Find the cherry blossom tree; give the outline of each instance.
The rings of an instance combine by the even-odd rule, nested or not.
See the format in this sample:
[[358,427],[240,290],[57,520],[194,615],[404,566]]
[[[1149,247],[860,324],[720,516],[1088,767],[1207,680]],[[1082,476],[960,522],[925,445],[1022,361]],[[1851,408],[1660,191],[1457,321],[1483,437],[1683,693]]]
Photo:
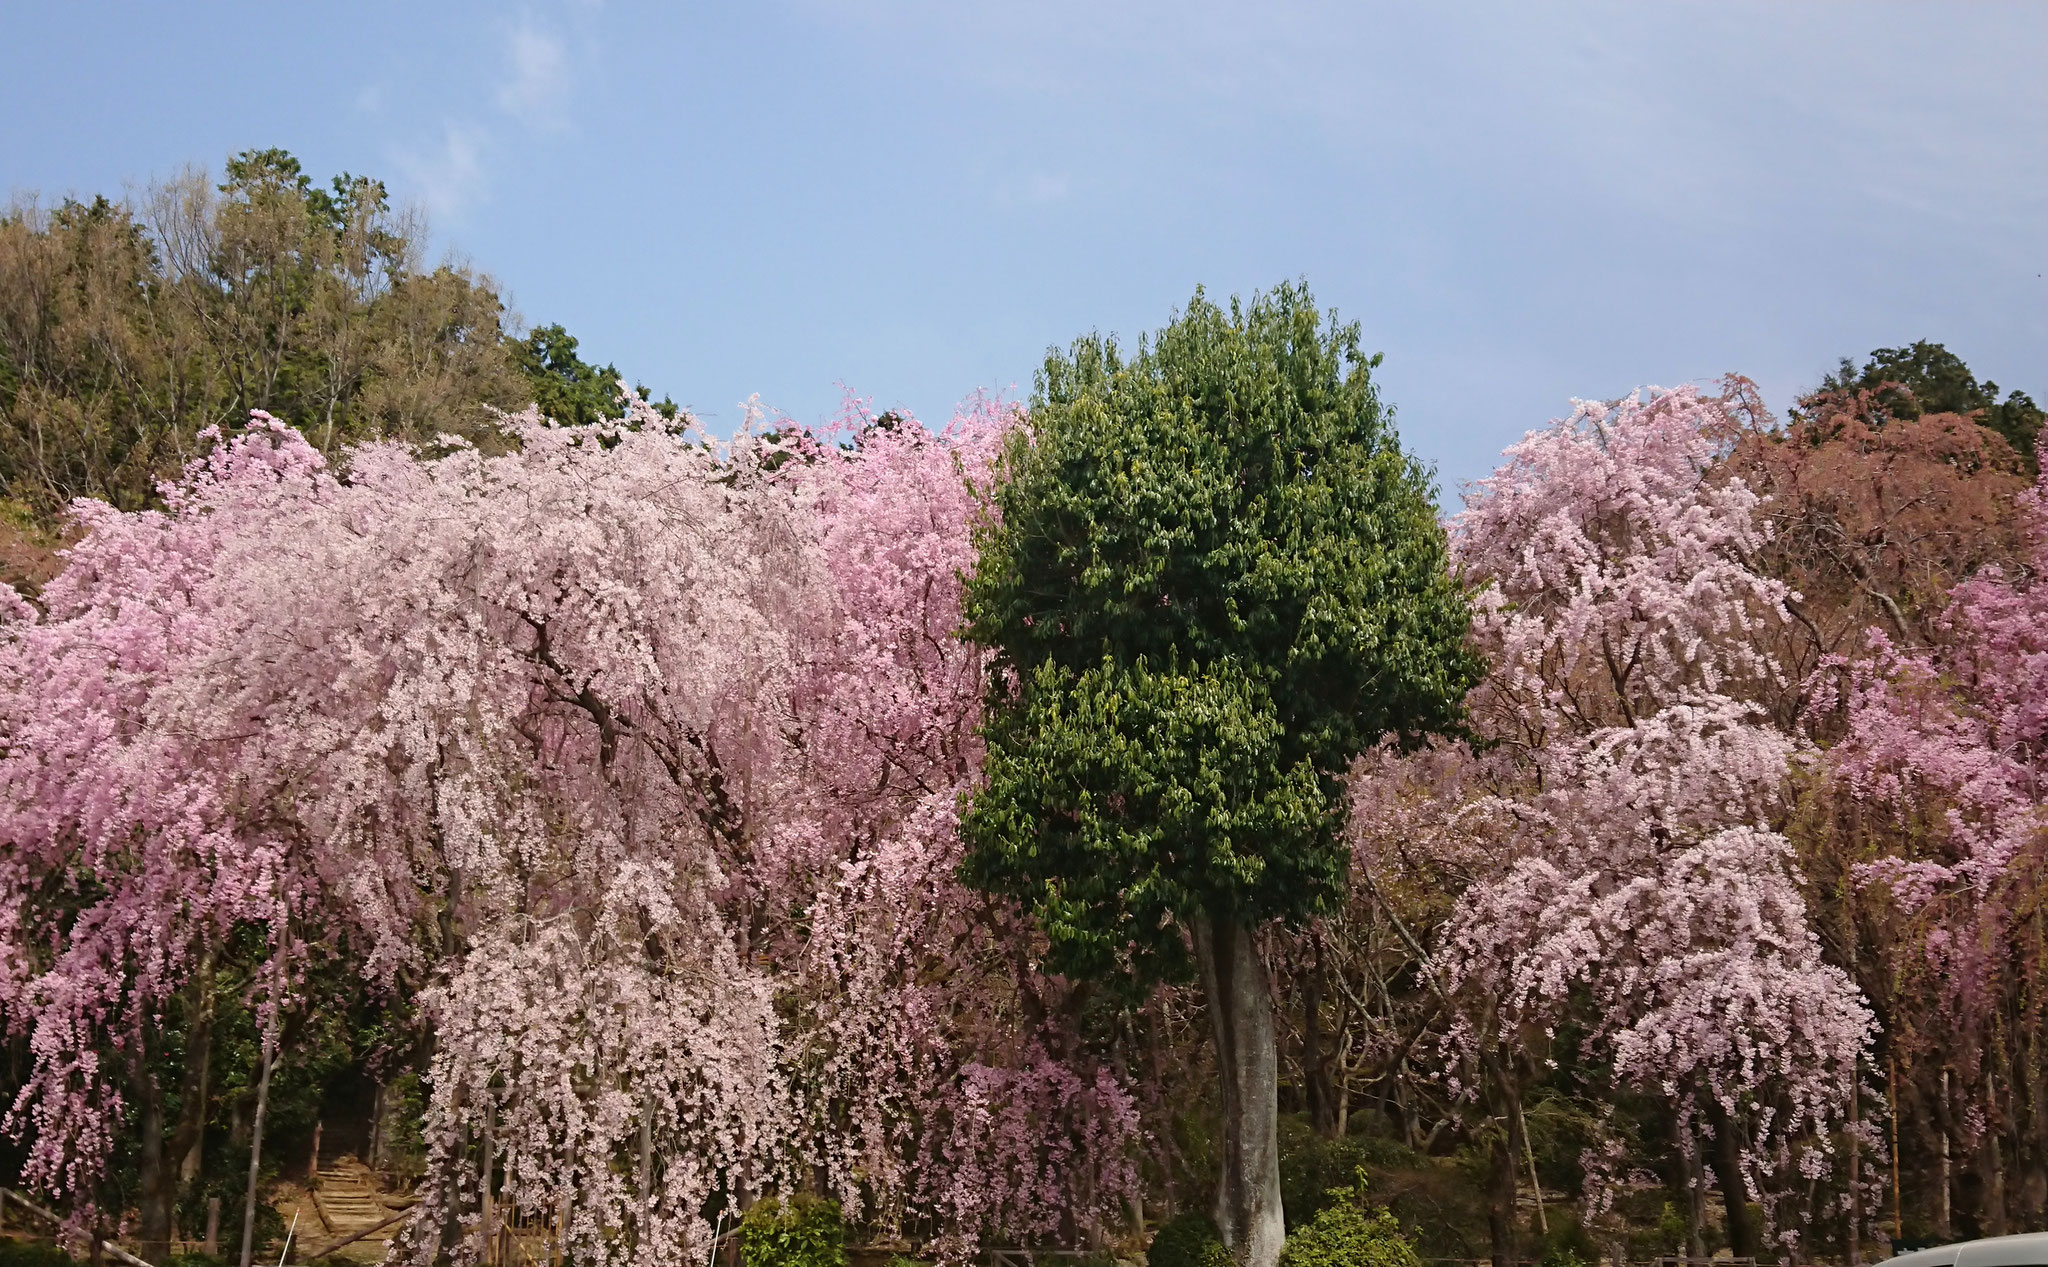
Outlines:
[[[723,447],[635,402],[617,425],[556,429],[532,415],[507,420],[513,450],[360,448],[338,478],[296,434],[262,420],[194,468],[161,515],[97,515],[71,571],[104,556],[111,581],[81,572],[52,582],[46,614],[19,613],[6,653],[23,712],[8,719],[8,831],[27,842],[6,882],[27,893],[72,868],[78,829],[127,760],[167,785],[110,828],[125,843],[182,851],[162,875],[110,879],[124,910],[156,892],[173,904],[242,876],[221,917],[313,925],[387,991],[415,992],[432,1037],[429,1173],[408,1242],[418,1258],[474,1258],[506,1206],[554,1219],[579,1261],[649,1262],[702,1252],[715,1223],[761,1192],[821,1183],[857,1216],[963,1248],[982,1235],[1066,1235],[1121,1207],[1133,1184],[1130,1095],[1076,1039],[1060,984],[1032,966],[1027,925],[956,883],[958,795],[978,767],[979,657],[955,639],[969,472],[1007,422],[1007,410],[984,401],[943,434],[868,425],[848,448],[807,437],[773,441],[751,427]],[[43,1184],[80,1192],[103,1160],[111,1107],[65,1118],[94,1094],[97,1052],[65,1006],[105,1028],[111,1000],[175,987],[185,949],[31,973],[41,928],[8,925],[8,1020],[53,1031],[15,1118],[35,1133]],[[72,656],[66,690],[85,700],[107,691],[106,644],[140,660],[101,750],[74,756],[47,665]],[[128,595],[163,595],[155,615]]]
[[[1941,1073],[1934,1113],[1944,1159],[1954,1144],[1967,1149],[1982,1181],[1982,1227],[2003,1232],[2012,1217],[2035,1226],[2048,1211],[2048,1072],[2048,982],[2042,924],[2048,902],[2048,584],[2048,480],[2017,498],[2026,548],[2019,570],[1988,566],[1955,587],[1948,608],[1933,619],[1934,645],[1912,649],[1875,630],[1871,656],[1839,661],[1844,738],[1828,753],[1830,778],[1841,794],[1835,815],[1853,834],[1864,860],[1855,872],[1870,902],[1888,912],[1898,933],[1886,966],[1904,1056]],[[1950,1178],[1944,1163],[1940,1197],[1945,1219]]]
[[1471,698],[1475,732],[1490,745],[1484,758],[1444,749],[1410,759],[1473,767],[1430,779],[1452,796],[1440,800],[1382,765],[1363,770],[1358,834],[1361,874],[1374,884],[1399,850],[1436,843],[1435,869],[1469,877],[1427,964],[1456,1013],[1447,1039],[1456,1077],[1473,1080],[1491,1052],[1512,1152],[1519,1143],[1515,1063],[1543,1059],[1556,1034],[1568,1025],[1584,1035],[1582,1056],[1671,1105],[1688,1157],[1703,1151],[1721,1185],[1738,1254],[1757,1251],[1745,1202],[1775,1205],[1826,1169],[1872,1027],[1868,1008],[1844,973],[1825,962],[1800,894],[1800,874],[1779,825],[1796,739],[1768,725],[1758,702],[1785,685],[1765,634],[1786,616],[1787,589],[1748,564],[1765,539],[1754,494],[1738,480],[1707,479],[1727,422],[1721,403],[1683,388],[1608,405],[1581,404],[1571,417],[1512,446],[1500,471],[1479,483],[1451,527],[1458,564],[1475,585],[1475,637],[1493,669]]
[[[266,1058],[272,1054],[280,987],[291,971],[285,922],[306,901],[310,858],[293,838],[266,829],[232,786],[243,743],[229,731],[193,732],[171,696],[212,648],[220,612],[207,583],[226,544],[271,516],[285,490],[312,491],[322,461],[293,434],[258,413],[248,438],[196,463],[185,485],[167,491],[167,510],[124,515],[90,500],[75,507],[85,536],[43,592],[41,613],[7,592],[10,624],[0,637],[0,837],[7,847],[0,859],[0,1014],[11,1032],[27,1035],[34,1062],[6,1120],[30,1141],[24,1178],[73,1199],[80,1220],[97,1219],[95,1192],[126,1113],[140,1110],[143,1240],[156,1249],[169,1241],[169,1188],[163,1155],[163,1100],[149,1057],[175,993],[244,924],[260,925],[275,948],[272,967],[252,983],[264,1017]],[[190,1042],[203,1049],[208,1029],[189,1026]]]

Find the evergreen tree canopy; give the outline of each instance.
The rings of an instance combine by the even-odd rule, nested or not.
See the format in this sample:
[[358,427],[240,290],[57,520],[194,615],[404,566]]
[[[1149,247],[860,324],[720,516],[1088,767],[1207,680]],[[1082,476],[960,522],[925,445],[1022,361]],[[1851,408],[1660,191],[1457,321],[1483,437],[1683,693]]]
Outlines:
[[1976,417],[1982,425],[2000,435],[2031,465],[2035,460],[2037,440],[2043,424],[2043,410],[2025,393],[2014,389],[2000,402],[1997,383],[1977,380],[1964,362],[1941,344],[1920,340],[1906,347],[1876,349],[1860,369],[1848,357],[1823,382],[1822,391],[1871,391],[1877,398],[1877,408],[1885,418],[1916,419],[1926,414],[1950,413]]
[[585,363],[578,354],[578,341],[559,323],[534,328],[527,338],[510,345],[513,362],[529,383],[541,414],[561,424],[588,425],[625,416],[625,399],[618,370],[610,364],[600,367]]
[[1400,448],[1354,326],[1322,321],[1306,288],[1286,286],[1222,310],[1198,291],[1186,310],[1127,359],[1112,339],[1091,334],[1046,359],[1027,422],[1010,440],[991,490],[966,608],[969,637],[992,648],[986,782],[967,815],[969,880],[1027,904],[1050,936],[1055,964],[1078,973],[1185,974],[1187,921],[1208,916],[1246,926],[1307,917],[1340,892],[1345,873],[1342,778],[1355,757],[1390,732],[1408,738],[1457,726],[1463,697],[1482,667],[1464,644],[1469,611],[1450,570],[1427,472]]

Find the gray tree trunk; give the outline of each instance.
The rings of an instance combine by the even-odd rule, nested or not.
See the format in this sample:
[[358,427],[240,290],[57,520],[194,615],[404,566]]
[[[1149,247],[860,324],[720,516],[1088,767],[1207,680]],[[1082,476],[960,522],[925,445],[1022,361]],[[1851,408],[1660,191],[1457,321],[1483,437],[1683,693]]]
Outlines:
[[173,1134],[173,1152],[177,1160],[179,1185],[190,1185],[198,1179],[203,1160],[206,1122],[210,1091],[211,1003],[194,1022],[188,1038],[186,1075],[181,1092],[180,1117]]
[[1194,942],[1217,1051],[1222,1097],[1222,1165],[1212,1214],[1223,1243],[1242,1267],[1276,1267],[1285,1239],[1277,1143],[1278,1065],[1272,1000],[1266,971],[1252,931],[1232,921],[1201,918],[1194,921]]
[[[166,1263],[171,1253],[171,1226],[174,1189],[164,1155],[163,1097],[153,1074],[145,1067],[137,1069],[137,1090],[140,1103],[139,1125],[140,1135],[138,1194],[139,1238],[142,1257],[153,1263]],[[147,1065],[138,1047],[138,1066]]]
[[256,1213],[260,1183],[261,1150],[271,1076],[277,1062],[277,1029],[283,1019],[274,1012],[264,1033],[259,1056],[260,1068],[251,1139],[251,1154],[243,1224],[240,1267],[251,1267],[255,1248],[254,1242]]
[[1313,1128],[1327,1139],[1341,1136],[1338,1100],[1322,1030],[1322,991],[1324,967],[1321,939],[1318,935],[1314,940],[1311,961],[1305,968],[1302,992],[1303,1008],[1303,1047],[1302,1062],[1305,1099]]
[[1762,1249],[1761,1234],[1748,1209],[1748,1195],[1741,1168],[1741,1143],[1737,1136],[1737,1123],[1712,1096],[1707,1096],[1706,1103],[1715,1138],[1708,1157],[1722,1191],[1726,1216],[1726,1230],[1731,1252],[1736,1257],[1759,1257]]

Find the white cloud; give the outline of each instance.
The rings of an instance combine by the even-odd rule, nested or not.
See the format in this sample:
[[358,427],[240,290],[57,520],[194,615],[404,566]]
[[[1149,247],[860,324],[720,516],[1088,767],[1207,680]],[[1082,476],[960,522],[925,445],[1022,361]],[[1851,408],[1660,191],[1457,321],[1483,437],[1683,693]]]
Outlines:
[[[571,42],[530,16],[505,29],[500,58],[485,58],[474,70],[495,86],[496,113],[458,109],[442,114],[438,134],[429,131],[415,143],[394,153],[394,162],[421,203],[436,220],[459,223],[466,213],[488,200],[493,169],[507,153],[507,117],[533,131],[553,133],[567,130],[567,105],[571,90]],[[362,89],[356,105],[367,113],[384,111],[389,91],[378,81]]]
[[528,21],[511,32],[507,54],[507,77],[496,95],[499,107],[532,126],[553,130],[562,126],[562,107],[567,94],[567,57],[563,41],[544,32]]
[[465,209],[483,200],[487,191],[483,160],[483,137],[475,130],[451,122],[445,125],[441,143],[429,151],[400,153],[398,163],[412,188],[416,189],[430,214],[441,220],[458,220]]

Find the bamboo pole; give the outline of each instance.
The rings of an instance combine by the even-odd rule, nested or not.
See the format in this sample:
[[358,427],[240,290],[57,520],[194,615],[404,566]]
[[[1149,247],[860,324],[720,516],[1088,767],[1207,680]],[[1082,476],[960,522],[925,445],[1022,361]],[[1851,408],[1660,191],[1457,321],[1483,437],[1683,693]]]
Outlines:
[[[10,1198],[30,1213],[37,1215],[53,1225],[61,1226],[63,1221],[59,1216],[11,1189],[0,1188],[0,1206],[4,1206],[4,1201]],[[153,1267],[153,1265],[109,1242],[103,1240],[97,1242],[97,1247],[129,1267]]]
[[342,1248],[373,1235],[378,1232],[408,1218],[414,1213],[413,1208],[400,1212],[372,1227],[351,1235],[322,1250],[318,1253],[308,1256],[304,1262],[309,1263],[329,1255]]

